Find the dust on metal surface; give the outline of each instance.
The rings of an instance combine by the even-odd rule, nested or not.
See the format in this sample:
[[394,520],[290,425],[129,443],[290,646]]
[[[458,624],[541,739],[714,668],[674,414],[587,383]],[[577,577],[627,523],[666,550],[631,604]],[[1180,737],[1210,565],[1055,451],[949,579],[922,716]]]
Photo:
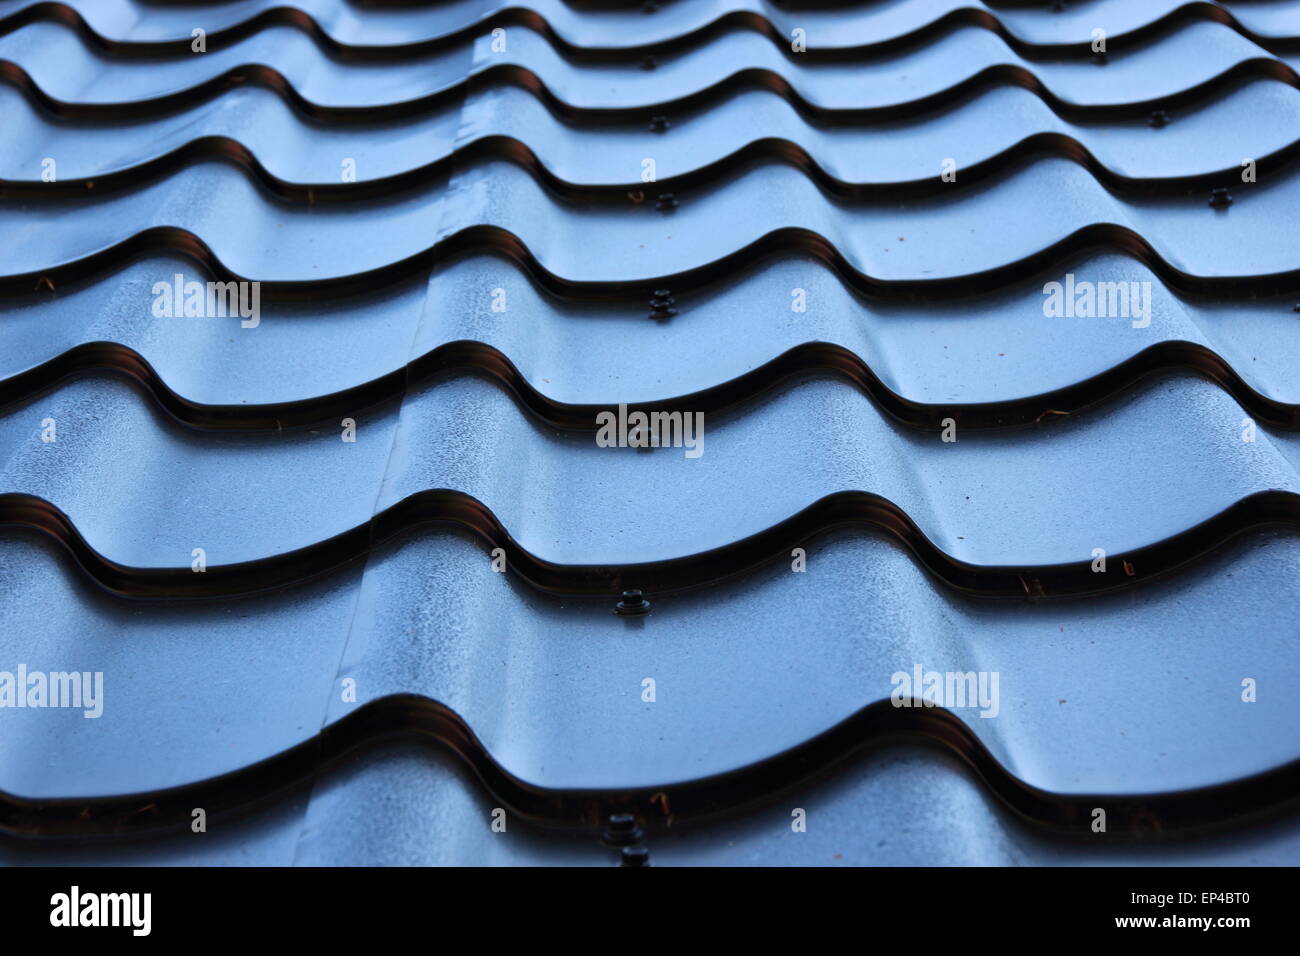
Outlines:
[[[932,0],[810,12],[749,1],[589,10],[550,0],[528,6],[361,7],[342,0],[179,6],[0,2],[0,745],[0,858],[6,862],[503,863],[685,863],[1211,863],[1295,860],[1298,700],[1300,616],[1300,269],[1291,224],[1300,203],[1296,3],[1208,8],[1101,1],[1056,12]],[[78,707],[17,682],[20,673],[86,675]],[[272,807],[243,812],[267,780],[300,784]],[[223,824],[196,838],[188,814],[197,794]]]

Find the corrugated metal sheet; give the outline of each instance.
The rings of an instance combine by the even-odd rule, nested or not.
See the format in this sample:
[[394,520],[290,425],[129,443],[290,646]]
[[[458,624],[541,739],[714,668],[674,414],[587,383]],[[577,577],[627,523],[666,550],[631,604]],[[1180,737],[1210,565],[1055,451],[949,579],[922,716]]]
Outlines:
[[[0,293],[1,669],[104,672],[104,713],[0,707],[0,860],[237,863],[610,863],[599,838],[612,813],[633,813],[656,863],[1294,862],[1297,763],[1300,468],[1294,158],[1298,79],[1286,5],[1071,4],[1063,13],[927,2],[805,12],[724,2],[628,11],[467,4],[382,8],[316,0],[292,10],[261,2],[191,7],[119,3],[0,3]],[[704,451],[597,447],[595,416],[619,405],[705,413]],[[1000,675],[1000,713],[890,707],[891,675],[914,669]],[[259,280],[260,321],[155,315],[157,290],[176,278]],[[1045,316],[1044,285],[1149,283],[1149,319]],[[613,614],[632,588],[649,593],[650,615]],[[810,56],[787,52],[793,29],[806,29]],[[193,807],[211,811],[210,832],[190,833]],[[1088,42],[1099,25],[1111,46],[1095,59]],[[192,28],[206,29],[207,53],[190,53]]]

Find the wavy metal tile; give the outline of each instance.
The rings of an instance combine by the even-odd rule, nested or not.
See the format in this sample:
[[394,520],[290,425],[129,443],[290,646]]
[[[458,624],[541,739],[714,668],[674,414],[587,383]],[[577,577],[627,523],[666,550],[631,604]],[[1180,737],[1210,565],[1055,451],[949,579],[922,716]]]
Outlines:
[[[1268,293],[1300,286],[1286,212],[1300,204],[1300,175],[1254,184],[1227,210],[1211,208],[1205,198],[1120,199],[1107,193],[1088,172],[1065,160],[1045,159],[988,185],[947,197],[911,202],[831,205],[809,180],[793,169],[771,166],[754,168],[666,213],[650,206],[576,208],[544,193],[527,173],[510,164],[487,162],[454,178],[449,188],[423,188],[389,201],[306,208],[270,202],[242,172],[226,165],[202,164],[126,195],[48,203],[32,200],[8,203],[0,211],[0,224],[15,241],[0,252],[0,289],[25,293],[123,264],[143,252],[185,252],[217,270],[268,283],[297,284],[282,291],[315,294],[374,287],[465,251],[502,252],[524,262],[540,283],[572,297],[646,296],[655,287],[684,291],[739,272],[774,253],[812,252],[829,260],[858,290],[882,295],[943,294],[996,289],[1100,245],[1132,252],[1168,284],[1181,291]],[[584,251],[593,240],[604,250],[597,262]],[[1037,211],[1031,218],[1019,211],[1027,204]]]
[[[1293,431],[1297,266],[1286,224],[1299,198],[1286,117],[1295,112],[1297,53],[1286,7],[1096,3],[1058,13],[912,1],[852,11],[783,12],[764,4],[673,5],[651,16],[539,3],[525,10],[474,3],[383,10],[317,0],[279,11],[260,1],[191,9],[105,5],[0,3],[2,231],[1,490],[48,498],[109,559],[185,571],[193,547],[207,547],[212,593],[195,604],[129,602],[102,592],[54,546],[6,528],[0,539],[0,650],[32,667],[103,670],[110,679],[105,714],[0,710],[0,791],[39,799],[53,827],[139,826],[140,801],[85,815],[48,798],[155,792],[243,768],[323,732],[318,748],[202,792],[239,804],[308,774],[330,749],[360,744],[362,756],[198,848],[171,839],[113,849],[0,846],[6,862],[609,862],[590,834],[537,832],[524,817],[570,826],[635,797],[657,862],[1287,862],[1295,856],[1293,816],[1225,838],[1128,846],[1135,833],[1294,804],[1294,702],[1271,688],[1295,679],[1297,535],[1258,528],[1266,511],[1295,526],[1300,439]],[[1157,579],[1142,565],[1112,593],[1082,601],[977,602],[933,576],[937,568],[863,528],[810,537],[808,574],[778,561],[690,594],[654,594],[649,618],[615,617],[611,599],[562,601],[528,586],[528,571],[495,575],[482,548],[456,534],[400,532],[437,487],[475,496],[527,550],[553,561],[615,563],[572,593],[612,595],[651,565],[762,533],[825,495],[862,488],[897,503],[876,528],[896,537],[905,512],[950,560],[999,565],[1086,563],[1099,545],[1115,560],[1217,515],[1223,535],[1165,547],[1160,568],[1199,559]],[[981,401],[1004,409],[1126,365],[1150,374],[1087,386],[1076,413],[1041,427],[968,429],[951,445],[811,363],[770,390],[745,385],[708,417],[704,455],[599,448],[558,412],[529,419],[508,389],[578,406],[673,398],[741,380],[788,350],[821,341],[860,358],[891,394],[937,408]],[[736,789],[682,786],[783,752],[835,757],[889,727],[859,709],[889,695],[892,672],[921,666],[999,672],[1004,695],[998,717],[904,726],[907,744],[791,794],[814,815],[813,837],[794,844],[783,801],[719,824],[664,830],[672,793],[683,821],[798,780],[783,771]],[[347,445],[327,417],[257,434],[185,429],[159,409],[164,384],[187,401],[237,407],[323,399],[376,380]],[[148,315],[154,284],[194,265],[267,282],[260,327]],[[1151,325],[1042,316],[1042,283],[1066,273],[1153,283]],[[279,556],[353,527],[352,562],[314,581],[239,600],[221,598],[229,562]],[[520,376],[425,375],[421,357],[467,340],[490,345]],[[487,756],[460,742],[486,793],[443,751],[381,748],[375,740],[408,719],[424,735],[476,734]],[[1117,800],[1117,843],[1064,844],[1092,793]],[[1210,209],[1206,187],[1234,178],[1243,152],[1261,159],[1259,183],[1234,185],[1231,209]],[[359,157],[357,184],[321,196],[285,184],[337,183],[341,158]],[[402,693],[435,697],[467,722],[459,730],[424,704],[403,715]],[[678,315],[657,324],[645,316],[649,290],[669,287]],[[926,182],[944,155],[972,174],[945,192]],[[510,837],[489,836],[486,811],[518,799]],[[1115,42],[1104,68],[1082,60],[1095,24]],[[787,54],[783,38],[798,20],[824,57]],[[3,498],[4,515],[54,524],[30,499]],[[658,159],[660,182],[632,201],[644,151]],[[983,778],[914,745],[944,738]],[[194,17],[209,25],[211,53],[183,52]],[[5,803],[0,825],[22,831],[35,806]],[[144,374],[137,355],[158,371],[154,397],[122,381]],[[60,183],[39,191],[43,157],[59,156]],[[79,379],[40,363],[88,355]],[[1243,676],[1268,685],[1255,705],[1240,703]],[[493,53],[484,31],[508,25],[508,53]],[[1173,113],[1167,129],[1141,125],[1158,106]],[[681,204],[668,214],[652,207],[669,185]],[[38,440],[43,418],[59,422],[58,443]],[[1262,419],[1255,442],[1240,441],[1246,415]],[[652,113],[671,114],[666,133],[645,129]],[[808,312],[791,312],[791,289],[805,290]],[[185,792],[150,811],[166,819]]]
[[[1219,837],[1136,846],[1097,846],[1046,839],[1016,824],[945,755],[899,746],[842,769],[835,778],[791,793],[769,807],[711,827],[659,835],[647,841],[651,866],[1135,865],[1291,865],[1296,857],[1298,836],[1294,824],[1284,823]],[[353,865],[378,861],[388,865],[459,865],[468,859],[484,865],[609,865],[619,860],[615,850],[592,851],[580,841],[542,837],[518,824],[504,835],[487,832],[480,822],[490,818],[494,804],[460,774],[450,759],[427,751],[377,753],[346,773],[322,782],[314,792],[296,859],[304,865]],[[810,825],[804,833],[791,833],[792,809],[804,808]],[[376,822],[372,809],[381,800],[394,807],[387,827]],[[429,835],[425,840],[402,839],[411,832]]]
[[[0,86],[0,108],[12,133],[0,146],[0,195],[15,197],[83,196],[124,189],[201,160],[227,160],[246,167],[272,194],[299,203],[341,201],[437,180],[447,172],[492,158],[513,161],[534,172],[543,186],[566,198],[626,202],[626,193],[647,188],[640,178],[647,153],[656,162],[657,190],[684,190],[724,182],[749,162],[784,163],[804,170],[829,196],[842,199],[900,198],[958,191],[1042,154],[1078,161],[1112,192],[1186,191],[1238,180],[1243,154],[1255,159],[1260,177],[1271,177],[1295,155],[1294,119],[1300,111],[1300,91],[1276,80],[1263,80],[1180,112],[1159,129],[1148,119],[1102,124],[1065,123],[1031,92],[1014,86],[990,89],[944,113],[874,128],[812,126],[782,98],[769,92],[743,92],[703,113],[661,118],[648,137],[647,123],[581,128],[562,125],[531,93],[507,85],[471,92],[464,102],[426,116],[382,124],[311,127],[272,92],[249,87],[161,118],[111,123],[65,120],[55,124],[18,90]],[[57,159],[58,181],[41,181],[46,157]],[[945,158],[959,170],[955,185],[937,175]],[[1266,127],[1255,121],[1256,111],[1271,111],[1279,121]],[[341,181],[346,167],[356,183]]]
[[1037,92],[1056,113],[1075,118],[1144,114],[1154,102],[1182,103],[1231,88],[1240,77],[1272,77],[1295,85],[1300,53],[1270,55],[1241,35],[1219,24],[1193,23],[1140,49],[1108,57],[1105,69],[1086,62],[1034,62],[1015,55],[1001,38],[982,29],[962,28],[917,49],[861,63],[795,63],[753,34],[724,34],[703,50],[689,51],[654,63],[577,66],[568,62],[539,34],[517,29],[505,52],[493,52],[490,38],[393,63],[337,62],[322,71],[320,50],[300,31],[275,26],[200,57],[185,52],[145,61],[106,57],[62,25],[36,22],[0,37],[0,55],[8,81],[32,87],[44,105],[65,118],[154,115],[207,99],[250,80],[277,89],[301,112],[316,119],[371,120],[403,116],[443,105],[449,96],[483,85],[510,81],[540,93],[552,109],[575,118],[615,120],[672,104],[683,108],[704,105],[753,86],[776,90],[807,115],[828,122],[903,118],[948,103],[954,96],[992,86],[1017,85]]
[[[957,561],[1015,568],[1085,562],[1095,547],[1122,554],[1185,532],[1253,494],[1268,491],[1300,492],[1300,477],[1283,441],[1241,442],[1242,412],[1235,402],[1211,384],[1181,378],[1151,386],[1117,402],[1110,414],[1067,421],[1037,432],[967,434],[952,444],[887,421],[862,396],[833,382],[807,382],[708,423],[696,459],[683,448],[601,448],[590,434],[553,434],[536,428],[497,388],[475,379],[458,378],[421,390],[404,402],[401,413],[358,418],[359,441],[345,444],[338,429],[279,435],[204,437],[166,425],[138,395],[119,383],[69,384],[36,407],[0,419],[10,456],[0,475],[3,492],[35,495],[60,507],[90,546],[114,562],[148,568],[186,566],[193,547],[204,547],[213,566],[261,559],[321,543],[427,491],[450,488],[487,506],[521,548],[545,562],[579,565],[629,565],[666,561],[733,544],[778,525],[827,496],[862,491],[893,501],[935,547]],[[1122,443],[1125,455],[1098,468],[1096,448],[1106,442]],[[1172,466],[1188,469],[1171,501],[1162,478]],[[40,441],[40,421],[64,422],[56,444]],[[721,500],[714,489],[756,486],[754,494]],[[561,506],[574,498],[585,502],[580,523]],[[499,447],[512,448],[510,468],[498,464]],[[94,476],[69,484],[67,475]]]
[[[155,284],[205,278],[183,259],[150,258],[101,281],[11,302],[5,321],[7,352],[0,360],[0,401],[24,401],[68,374],[111,371],[145,383],[168,412],[201,427],[283,429],[300,422],[334,429],[340,419],[431,379],[425,363],[442,354],[466,355],[473,342],[495,349],[499,358],[471,357],[449,364],[445,374],[484,373],[510,389],[532,390],[545,405],[524,407],[551,423],[594,428],[595,412],[571,407],[657,402],[680,411],[685,396],[721,389],[714,409],[745,401],[767,384],[783,389],[802,374],[836,376],[863,389],[891,416],[955,417],[965,429],[1019,420],[1040,421],[1064,410],[1106,415],[1087,406],[1131,389],[1136,378],[1109,378],[1116,371],[1215,374],[1206,357],[1219,355],[1229,381],[1242,379],[1237,402],[1258,420],[1291,428],[1300,397],[1290,372],[1300,359],[1291,298],[1217,300],[1176,298],[1149,270],[1125,256],[1102,253],[1067,266],[1079,283],[1147,282],[1151,290],[1150,325],[1143,319],[1026,318],[1042,312],[1042,283],[1021,284],[996,295],[949,302],[884,302],[855,298],[820,262],[798,258],[779,259],[733,283],[675,299],[677,314],[667,323],[648,320],[645,305],[580,305],[546,297],[515,265],[496,257],[474,256],[442,266],[427,284],[417,278],[380,293],[314,303],[264,301],[257,328],[241,328],[238,319],[159,319],[151,315]],[[880,385],[862,384],[835,349],[856,357]],[[763,370],[787,353],[792,356],[782,380],[770,379]],[[491,309],[495,288],[506,292],[506,312]],[[805,312],[794,312],[794,289],[803,289]],[[969,405],[984,405],[995,418],[979,419]],[[518,369],[518,379],[497,370],[503,361]],[[921,406],[915,411],[881,395]],[[1041,277],[1066,282],[1063,272]]]
[[98,41],[113,46],[167,44],[188,48],[195,25],[206,29],[213,44],[263,28],[270,23],[291,23],[318,37],[329,51],[349,56],[382,55],[459,40],[476,31],[515,24],[538,28],[571,54],[635,50],[711,40],[722,30],[753,30],[786,47],[796,28],[805,30],[808,52],[876,50],[905,42],[922,42],[958,24],[984,27],[1031,53],[1036,46],[1088,51],[1093,29],[1102,26],[1113,42],[1140,43],[1151,34],[1191,20],[1231,25],[1264,46],[1292,37],[1294,4],[1228,6],[1163,0],[1139,5],[1117,0],[1070,5],[1057,12],[962,0],[908,0],[859,8],[786,10],[772,3],[738,0],[712,0],[646,9],[573,8],[560,0],[535,0],[524,7],[470,0],[441,3],[432,9],[413,9],[399,5],[362,7],[344,0],[301,0],[288,9],[276,0],[216,3],[197,10],[159,5],[142,10],[128,0],[58,3],[3,0],[0,15],[17,24],[31,18],[73,23],[80,17]]
[[[889,694],[891,673],[921,659],[927,667],[998,670],[1007,707],[990,719],[964,717],[1011,771],[1066,792],[1141,792],[1214,783],[1294,758],[1289,697],[1275,694],[1255,708],[1240,705],[1236,675],[1260,673],[1283,681],[1295,658],[1278,623],[1293,618],[1292,597],[1272,595],[1272,580],[1294,573],[1300,555],[1294,538],[1269,539],[1225,555],[1189,579],[1077,607],[991,610],[937,594],[908,562],[881,542],[840,537],[811,552],[812,578],[779,567],[751,579],[746,589],[661,600],[649,620],[627,621],[598,608],[559,605],[510,583],[462,541],[413,541],[370,562],[361,584],[209,608],[132,610],[87,591],[42,549],[7,543],[5,566],[28,659],[76,660],[75,666],[121,675],[120,661],[133,661],[132,680],[115,682],[102,719],[59,721],[60,763],[36,768],[19,735],[6,736],[4,789],[37,796],[84,794],[107,779],[123,790],[145,790],[233,769],[274,752],[283,736],[229,733],[280,708],[273,725],[306,724],[319,713],[321,689],[306,680],[267,686],[252,709],[235,690],[283,676],[296,656],[339,662],[337,635],[348,634],[337,677],[356,680],[359,702],[331,706],[330,720],[395,690],[434,693],[458,707],[496,757],[534,783],[568,786],[674,784],[797,744],[871,700]],[[311,646],[282,639],[283,628],[302,620],[303,600],[313,606]],[[200,695],[151,709],[162,678]],[[177,734],[196,742],[178,763],[162,758],[177,746]],[[644,677],[655,677],[659,698],[650,706],[640,696]],[[166,639],[166,653],[146,653],[171,633],[194,634],[194,640]],[[117,760],[123,745],[159,759]],[[54,588],[59,615],[33,598]],[[34,730],[46,714],[29,710],[22,715]],[[1145,623],[1139,641],[1126,624],[1138,616]],[[789,626],[800,619],[817,619],[817,630]],[[49,724],[26,739],[49,739]],[[195,707],[208,717],[194,727]]]

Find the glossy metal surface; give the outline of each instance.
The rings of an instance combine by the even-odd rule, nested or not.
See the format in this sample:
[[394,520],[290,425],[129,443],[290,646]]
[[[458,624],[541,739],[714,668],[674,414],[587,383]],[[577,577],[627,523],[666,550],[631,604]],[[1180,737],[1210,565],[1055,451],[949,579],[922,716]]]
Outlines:
[[[242,863],[614,863],[598,838],[608,812],[636,813],[655,863],[1294,863],[1300,618],[1300,357],[1296,44],[1283,5],[1072,4],[1065,13],[916,1],[802,13],[756,4],[671,5],[653,14],[468,3],[384,9],[313,0],[292,17],[263,2],[204,6],[209,53],[187,52],[192,9],[119,3],[0,4],[0,590],[0,669],[103,672],[105,712],[0,707],[0,860]],[[593,413],[625,403],[706,411],[703,451],[596,447]],[[999,674],[998,715],[890,709],[891,675],[913,669]],[[260,281],[260,320],[154,315],[157,286],[176,277]],[[1047,316],[1044,283],[1148,283],[1149,319]],[[195,793],[223,811],[213,832],[191,840],[182,817]],[[1105,23],[1114,45],[1104,67],[1088,61],[1091,24]],[[621,590],[647,590],[649,616],[613,614]],[[790,55],[782,38],[801,23],[817,56]],[[1091,840],[1092,804],[1111,807],[1113,832]],[[511,811],[506,834],[490,829],[495,806]],[[790,830],[793,807],[809,810],[807,833]],[[1257,182],[1241,181],[1242,156],[1257,159]],[[487,34],[500,22],[510,41],[499,54]]]

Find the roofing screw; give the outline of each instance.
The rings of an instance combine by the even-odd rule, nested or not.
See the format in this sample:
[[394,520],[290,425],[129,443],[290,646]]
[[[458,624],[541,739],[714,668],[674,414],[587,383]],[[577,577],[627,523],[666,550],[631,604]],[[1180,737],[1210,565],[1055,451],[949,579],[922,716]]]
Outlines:
[[1168,125],[1170,121],[1169,115],[1166,110],[1153,110],[1149,118],[1149,125],[1154,128],[1162,128]]
[[627,867],[640,867],[649,866],[649,853],[648,848],[641,846],[627,846],[622,849],[621,854],[621,865]]
[[1108,63],[1108,59],[1106,53],[1098,52],[1092,56],[1092,63],[1097,66],[1106,66]]
[[641,9],[644,14],[653,14],[659,9],[658,4],[653,0],[646,0]]
[[622,847],[631,846],[640,842],[643,836],[643,831],[637,824],[635,816],[630,813],[616,813],[608,815],[606,828],[601,840],[607,845],[613,847]]
[[657,133],[662,133],[667,131],[671,125],[666,116],[656,116],[651,119],[649,126],[650,131]]
[[1057,13],[1064,12],[1066,5],[1064,0],[1054,0],[1052,7],[1052,12]]
[[1217,187],[1212,190],[1211,198],[1208,204],[1213,208],[1220,209],[1225,208],[1232,204],[1233,200],[1227,187]]
[[650,603],[645,598],[641,590],[635,589],[622,591],[622,598],[615,606],[616,614],[629,616],[644,615],[650,611]]
[[669,310],[671,306],[675,305],[675,299],[671,294],[670,290],[665,289],[655,290],[650,303],[651,308],[656,311],[664,311]]
[[678,201],[672,193],[664,193],[659,195],[656,204],[656,209],[666,212],[674,210],[678,207]]
[[655,70],[657,63],[655,57],[646,55],[641,62],[641,68],[646,71]]
[[649,317],[658,321],[665,321],[677,315],[677,311],[674,307],[675,301],[669,290],[665,289],[655,290],[649,304],[650,308]]

